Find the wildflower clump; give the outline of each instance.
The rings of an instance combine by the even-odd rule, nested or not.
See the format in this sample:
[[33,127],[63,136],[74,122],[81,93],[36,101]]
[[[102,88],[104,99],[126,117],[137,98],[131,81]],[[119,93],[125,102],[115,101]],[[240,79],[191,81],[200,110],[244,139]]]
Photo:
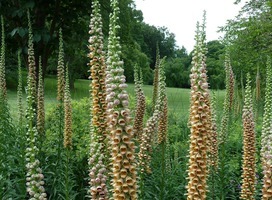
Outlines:
[[108,50],[106,83],[107,97],[106,95],[107,106],[108,128],[110,136],[110,145],[112,172],[113,177],[112,182],[113,189],[112,190],[114,199],[137,199],[136,165],[135,160],[135,145],[133,140],[134,136],[133,128],[131,125],[130,111],[128,107],[128,94],[126,90],[127,86],[125,79],[123,65],[123,61],[120,60],[121,54],[120,38],[117,36],[117,32],[120,26],[117,24],[118,16],[120,12],[117,0],[111,0],[111,6],[113,11],[110,15],[109,41],[108,46]]
[[256,163],[255,159],[256,153],[255,130],[253,111],[252,96],[250,82],[251,84],[249,73],[247,76],[247,81],[245,93],[245,101],[243,109],[243,116],[242,114],[243,122],[243,162],[242,166],[243,170],[242,175],[242,180],[241,193],[240,198],[243,199],[247,200],[254,199],[255,191],[255,175],[256,171],[255,167]]
[[209,117],[210,113],[210,108],[208,104],[209,91],[208,90],[207,75],[206,66],[203,58],[205,58],[205,49],[203,49],[203,32],[200,31],[199,23],[197,23],[197,28],[195,40],[196,40],[196,44],[194,48],[191,73],[190,75],[191,85],[191,96],[190,119],[190,129],[191,133],[190,138],[189,163],[188,178],[189,180],[187,188],[187,200],[200,199],[206,199],[207,185],[206,187],[207,169],[207,142],[210,132],[210,121]]
[[89,183],[90,187],[89,191],[90,199],[96,200],[103,200],[108,199],[108,191],[106,183],[107,179],[108,170],[106,169],[107,155],[107,149],[106,118],[106,111],[107,107],[106,100],[106,89],[105,82],[106,70],[104,53],[103,48],[102,18],[100,12],[100,5],[98,0],[93,0],[92,7],[93,11],[91,15],[90,26],[90,31],[89,46],[90,53],[87,55],[90,59],[89,65],[91,74],[89,78],[93,81],[90,86],[91,100],[91,130],[90,134],[91,138],[90,151],[90,155],[88,163],[89,165]]

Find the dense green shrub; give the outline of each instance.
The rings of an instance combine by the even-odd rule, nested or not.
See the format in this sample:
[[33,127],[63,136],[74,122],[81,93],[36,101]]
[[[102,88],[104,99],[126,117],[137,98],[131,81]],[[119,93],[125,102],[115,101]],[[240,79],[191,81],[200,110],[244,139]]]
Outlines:
[[42,154],[44,158],[42,162],[44,162],[44,169],[46,186],[49,198],[50,199],[63,199],[65,194],[63,194],[63,184],[65,184],[65,173],[69,173],[69,179],[68,184],[71,184],[73,191],[69,192],[73,194],[73,199],[84,199],[86,195],[87,180],[81,177],[88,177],[88,167],[87,163],[88,157],[90,140],[89,131],[89,124],[90,120],[89,109],[89,99],[84,98],[79,101],[73,101],[72,103],[73,113],[72,111],[73,124],[72,128],[73,132],[72,138],[73,142],[72,150],[70,152],[70,159],[67,164],[66,152],[63,146],[63,133],[60,133],[59,130],[57,118],[59,111],[57,106],[55,106],[47,113],[46,120],[46,138],[43,143]]

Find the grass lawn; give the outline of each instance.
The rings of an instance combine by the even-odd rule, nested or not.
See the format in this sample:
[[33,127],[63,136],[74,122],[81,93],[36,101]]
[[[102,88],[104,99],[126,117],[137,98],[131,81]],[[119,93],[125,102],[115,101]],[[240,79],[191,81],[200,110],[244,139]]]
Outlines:
[[[189,109],[190,89],[174,88],[167,88],[167,93],[169,110],[169,114],[182,115],[187,117]],[[51,107],[56,104],[57,86],[57,82],[56,77],[45,77],[45,109],[47,110]],[[71,91],[71,95],[73,100],[78,100],[85,97],[89,97],[89,86],[90,82],[89,80],[77,79],[75,82],[75,88]],[[16,118],[17,116],[17,95],[15,90],[8,90],[8,95],[9,103],[11,111],[11,115]],[[153,86],[149,85],[144,85],[143,88],[148,101],[152,101],[152,94]],[[217,96],[218,101],[217,102],[220,107],[223,105],[224,94],[224,90],[218,90],[214,92]],[[128,84],[127,90],[130,96],[134,99],[135,96],[134,91],[134,84]],[[24,92],[23,99],[24,100],[26,99],[26,95]],[[25,107],[25,100],[24,105]]]

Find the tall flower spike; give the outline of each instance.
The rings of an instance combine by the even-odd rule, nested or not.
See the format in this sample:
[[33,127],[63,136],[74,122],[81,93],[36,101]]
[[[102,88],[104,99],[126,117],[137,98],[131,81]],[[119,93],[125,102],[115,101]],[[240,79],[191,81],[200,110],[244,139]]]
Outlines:
[[[207,121],[207,145],[207,164],[209,165],[211,162],[211,158],[210,156],[212,152],[213,147],[214,148],[212,132],[212,121],[211,104],[211,100],[210,93],[207,89],[207,92],[204,97],[204,101],[207,107],[206,111]],[[200,41],[201,46],[202,58],[202,67],[206,69],[205,70],[206,76],[203,75],[202,77],[204,82],[208,83],[207,68],[206,63],[207,57],[206,55],[208,52],[206,41],[206,30],[205,32],[206,26],[206,11],[204,10],[202,23],[201,28],[202,28],[201,31],[200,35],[201,37],[201,43]]]
[[6,86],[5,63],[5,38],[4,21],[3,16],[1,16],[1,30],[2,28],[1,35],[1,44],[0,61],[0,95],[3,95],[3,99],[6,100],[7,91]]
[[120,11],[118,5],[118,0],[111,0],[111,6],[113,11],[110,15],[109,40],[108,45],[107,74],[106,78],[107,98],[106,96],[107,104],[108,127],[110,132],[110,136],[112,163],[112,170],[113,177],[112,181],[113,191],[113,199],[129,199],[133,200],[137,199],[136,165],[135,160],[135,146],[133,141],[134,135],[133,128],[131,125],[130,111],[128,107],[128,92],[125,90],[126,86],[123,65],[123,61],[120,60],[121,54],[121,48],[119,38],[116,33],[120,27],[117,22]]
[[163,109],[159,120],[158,127],[158,144],[165,143],[166,143],[167,139],[167,130],[168,114],[168,109],[167,98],[166,95],[163,101]]
[[108,192],[106,184],[107,178],[107,170],[104,163],[105,158],[103,153],[101,153],[102,147],[102,143],[98,142],[99,140],[94,132],[94,129],[91,124],[91,132],[90,134],[91,138],[90,151],[90,156],[88,161],[89,167],[89,182],[90,188],[88,191],[90,199],[95,200],[104,200],[108,199]]
[[27,192],[31,198],[46,200],[46,195],[44,187],[43,188],[44,183],[43,179],[44,177],[41,168],[39,167],[40,163],[38,159],[37,160],[37,155],[39,150],[36,143],[38,133],[35,125],[33,122],[35,118],[35,112],[33,108],[33,103],[34,97],[33,93],[32,76],[29,76],[28,83],[27,109],[27,131],[26,138],[27,136],[26,155],[26,163],[27,173],[26,178]]
[[262,200],[270,200],[272,197],[272,148],[271,150],[272,142],[272,125],[271,121],[272,117],[271,111],[272,112],[272,80],[272,76],[271,61],[270,57],[268,57],[267,62],[266,84],[265,95],[265,101],[264,110],[263,121],[261,139],[261,157],[263,172],[264,177],[263,178],[262,196]]
[[219,135],[219,144],[224,143],[227,137],[228,131],[229,118],[230,110],[230,106],[231,88],[230,81],[231,71],[230,58],[229,51],[227,51],[225,57],[225,63],[226,81],[226,90],[224,102],[223,112],[223,116],[221,121],[221,125]]
[[[204,9],[203,17],[203,21],[201,26],[199,25],[199,21],[197,25],[198,29],[197,31],[199,35],[199,42],[198,40],[199,45],[198,50],[199,48],[199,52],[201,52],[201,62],[199,59],[199,61],[202,65],[202,66],[206,71],[206,55],[208,51],[206,43],[206,34],[205,30],[206,26],[206,12]],[[191,127],[191,115],[192,117],[191,109],[190,109],[189,113],[188,123],[188,127]],[[206,102],[210,107],[210,99],[209,94],[207,94]],[[206,75],[202,77],[206,83],[207,81],[208,83],[208,78],[207,73]],[[193,106],[193,102],[191,100],[190,103],[190,108]],[[200,29],[201,27],[201,31]]]
[[160,58],[159,47],[157,43],[156,55],[156,59],[154,72],[153,87],[153,91],[152,106],[152,110],[154,113],[156,104],[157,103],[158,93],[159,75],[159,68],[158,70],[160,63]]
[[64,147],[70,149],[72,148],[72,108],[70,91],[69,82],[69,75],[68,66],[67,64],[66,71],[65,89],[64,92],[64,129]]
[[140,84],[139,81],[140,83],[139,78],[139,68],[136,64],[134,67],[134,78],[135,90],[134,91],[136,95],[136,102],[137,100],[137,93],[139,89]]
[[241,101],[242,102],[240,93],[239,92],[238,86],[236,78],[234,80],[234,104],[233,102],[234,106],[233,104],[234,109],[234,113],[235,115],[239,115],[241,112],[242,107],[241,103],[242,105]]
[[207,104],[207,97],[209,96],[206,67],[204,60],[205,56],[204,57],[205,50],[202,43],[203,41],[202,34],[203,34],[200,30],[199,23],[197,23],[197,28],[195,40],[196,40],[196,44],[194,48],[193,56],[191,73],[190,77],[191,81],[191,96],[190,119],[190,129],[191,133],[190,140],[190,148],[189,155],[190,153],[189,163],[188,178],[189,180],[187,188],[187,200],[200,199],[206,199],[206,194],[207,162],[207,142],[210,132],[210,121],[209,117],[210,113],[210,108]]
[[[141,142],[141,139],[143,131],[143,124],[144,116],[145,112],[146,102],[145,96],[142,87],[141,74],[141,70],[137,65],[134,70],[135,91],[136,97],[136,109],[135,113],[133,129],[135,134],[135,137],[137,137],[138,141]],[[140,73],[140,77],[139,75]]]
[[92,106],[93,107],[91,110],[93,118],[92,121],[92,125],[99,141],[102,145],[104,150],[107,148],[107,144],[106,140],[107,136],[106,131],[106,111],[107,107],[106,100],[106,87],[105,83],[106,71],[105,58],[105,54],[103,50],[103,41],[102,22],[102,18],[100,12],[100,5],[98,0],[94,0],[93,3],[93,12],[91,16],[90,25],[90,30],[89,47],[90,53],[87,55],[90,59],[89,65],[91,74],[89,78],[92,80],[91,86]]
[[89,47],[90,53],[87,55],[90,59],[89,65],[91,74],[89,78],[93,81],[90,86],[91,108],[91,133],[90,131],[91,139],[90,149],[89,168],[89,183],[90,187],[89,191],[90,199],[95,200],[103,200],[108,199],[108,192],[106,184],[107,176],[106,163],[108,155],[106,151],[108,146],[107,144],[106,125],[106,111],[107,107],[106,100],[105,75],[106,77],[105,68],[106,68],[103,47],[102,19],[100,12],[100,5],[98,0],[94,0],[92,3],[92,9],[93,11],[91,15],[90,26],[90,30]]
[[268,136],[269,138],[270,132],[270,128],[272,116],[272,73],[271,60],[269,56],[267,59],[266,76],[266,80],[265,97],[265,101],[263,119],[262,129],[261,140],[261,146],[262,146],[261,150],[261,154],[262,162],[266,161],[265,160],[264,156],[269,149]]
[[164,62],[165,60],[163,59],[160,64],[159,75],[159,95],[157,104],[159,104],[159,109],[161,113],[160,116],[158,124],[158,144],[165,143],[166,143],[167,139],[167,131],[168,113],[168,106],[166,92],[166,87],[165,80],[166,78],[164,72]]
[[[42,171],[40,167],[39,168],[40,163],[37,157],[39,150],[37,146],[37,138],[38,134],[36,124],[36,103],[35,105],[36,97],[36,82],[32,80],[35,77],[33,73],[35,73],[34,66],[32,62],[34,62],[34,56],[33,43],[29,42],[30,46],[29,51],[29,68],[27,82],[27,109],[26,113],[27,117],[27,132],[26,136],[27,140],[26,149],[26,163],[27,173],[26,178],[27,192],[31,198],[36,199],[40,199],[45,200],[47,195],[46,196],[45,190],[43,186],[44,184]],[[28,13],[29,21],[30,21],[29,11]],[[30,41],[31,39],[31,34],[30,35]],[[31,32],[31,27],[29,31]]]
[[23,109],[22,98],[23,94],[22,81],[22,74],[21,65],[20,52],[18,52],[18,81],[17,94],[17,98],[18,114],[18,118],[19,126],[22,127],[24,113]]
[[262,165],[263,165],[263,172],[264,176],[263,179],[262,196],[262,200],[271,200],[272,198],[272,152],[271,148],[272,144],[272,123],[271,126],[269,133],[271,134],[267,137],[268,141],[267,143],[271,146],[268,146],[268,150],[265,152],[264,157],[263,156],[264,161]]
[[212,168],[216,170],[218,165],[218,141],[217,137],[218,137],[217,131],[216,118],[216,96],[213,92],[211,103],[211,123],[212,123],[211,130],[211,143],[209,153],[209,164]]
[[64,65],[64,56],[63,41],[62,30],[60,27],[59,34],[59,51],[58,58],[57,75],[58,86],[57,91],[57,99],[59,102],[63,102],[64,100],[64,92],[65,82]]
[[32,90],[34,97],[32,104],[33,107],[36,111],[37,103],[37,86],[36,67],[35,62],[34,49],[33,38],[32,27],[30,15],[29,9],[27,12],[28,22],[28,27],[29,31],[28,36],[29,36],[28,43],[28,71],[29,69],[28,76],[31,76],[32,77],[28,79],[32,81],[31,85],[32,84],[33,86]]
[[243,120],[243,163],[242,167],[243,169],[242,176],[242,180],[241,193],[240,198],[246,200],[253,200],[255,195],[255,181],[256,163],[255,156],[256,158],[255,129],[253,111],[252,97],[252,93],[250,83],[251,83],[249,74],[247,74],[247,81],[245,93],[245,101],[243,109],[243,116],[242,114]]
[[[163,59],[159,61],[158,70],[158,96],[154,111],[152,115],[147,121],[144,130],[143,128],[143,132],[141,140],[139,154],[138,152],[139,162],[140,172],[143,173],[151,173],[150,162],[151,162],[152,146],[152,142],[155,140],[156,136],[156,131],[158,127],[158,122],[161,116],[162,112],[163,105],[165,98],[165,78],[163,70],[163,65],[164,59]],[[160,137],[163,138],[164,136]]]
[[257,67],[256,82],[256,101],[259,101],[261,98],[261,80],[260,75],[259,66]]
[[44,101],[44,87],[42,75],[42,68],[41,57],[39,57],[39,71],[38,88],[38,92],[37,109],[37,129],[39,134],[45,134],[45,118]]
[[230,68],[230,75],[229,79],[230,77],[229,84],[229,88],[230,86],[229,90],[230,88],[229,95],[230,95],[229,100],[230,100],[229,105],[229,109],[232,110],[233,108],[234,96],[235,80],[234,73],[232,69],[231,65],[229,66]]

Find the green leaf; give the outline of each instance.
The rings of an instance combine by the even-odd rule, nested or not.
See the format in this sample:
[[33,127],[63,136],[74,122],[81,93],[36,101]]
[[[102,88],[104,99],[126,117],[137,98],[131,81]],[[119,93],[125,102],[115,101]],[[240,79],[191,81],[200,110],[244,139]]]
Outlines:
[[18,30],[18,28],[15,28],[15,30],[14,28],[10,34],[12,37],[15,35]]
[[33,38],[33,39],[35,42],[39,42],[41,39],[41,35],[39,34],[35,34]]
[[43,36],[43,40],[45,43],[49,43],[48,42],[50,39],[50,35],[48,34],[44,34]]
[[24,6],[27,8],[33,8],[35,4],[35,2],[34,1],[31,1],[27,2]]
[[12,17],[15,17],[16,16],[18,11],[17,10],[12,13]]
[[19,9],[17,13],[18,17],[22,18],[20,17],[22,17],[24,12],[23,11],[21,8],[20,11]]
[[21,27],[18,29],[18,33],[22,38],[27,32],[27,30]]
[[12,18],[13,18],[17,16],[21,18],[23,14],[23,10],[21,9],[17,9],[19,10],[14,10],[16,11],[12,12],[12,16],[11,14]]

